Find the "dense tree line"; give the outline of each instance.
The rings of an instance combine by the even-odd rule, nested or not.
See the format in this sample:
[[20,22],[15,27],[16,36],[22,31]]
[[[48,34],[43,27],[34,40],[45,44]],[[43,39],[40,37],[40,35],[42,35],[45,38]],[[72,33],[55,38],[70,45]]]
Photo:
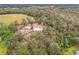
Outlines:
[[[0,36],[1,40],[0,38],[1,41],[0,42],[4,41],[5,43],[6,41],[5,45],[7,45],[7,50],[6,54],[12,54],[12,49],[15,48],[16,52],[16,54],[20,55],[22,54],[27,55],[31,54],[30,55],[55,55],[66,54],[64,53],[65,49],[72,47],[70,46],[75,46],[79,47],[79,28],[78,21],[79,23],[78,16],[75,20],[73,17],[77,15],[74,14],[73,16],[71,13],[69,15],[65,16],[66,12],[64,12],[59,9],[47,8],[47,9],[31,8],[26,8],[24,9],[20,9],[22,10],[16,9],[13,10],[9,9],[11,10],[2,9],[2,13],[3,11],[8,12],[14,12],[16,13],[17,11],[15,10],[19,10],[18,12],[23,12],[28,15],[34,17],[35,21],[35,22],[39,23],[43,23],[45,27],[43,31],[44,32],[33,32],[30,37],[30,38],[27,39],[25,38],[21,35],[16,32],[18,30],[16,29],[19,24],[16,23],[18,22],[13,22],[15,23],[8,25],[10,26],[4,26],[0,27]],[[28,24],[24,18],[22,24],[24,25]],[[60,13],[64,13],[63,14],[65,17],[64,18],[60,16]],[[25,41],[27,44],[22,45],[22,43],[21,45],[22,41]],[[29,23],[35,23],[33,22],[29,20]],[[66,18],[66,17],[72,17],[67,19]]]

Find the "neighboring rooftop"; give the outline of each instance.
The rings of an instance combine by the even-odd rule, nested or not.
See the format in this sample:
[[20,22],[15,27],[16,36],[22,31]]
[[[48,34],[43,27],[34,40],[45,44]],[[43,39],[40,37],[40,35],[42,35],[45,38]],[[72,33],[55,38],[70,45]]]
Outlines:
[[29,34],[30,32],[35,31],[33,32],[38,32],[43,31],[44,26],[42,25],[44,24],[33,23],[35,24],[32,24],[22,25],[18,27],[18,32],[23,35]]

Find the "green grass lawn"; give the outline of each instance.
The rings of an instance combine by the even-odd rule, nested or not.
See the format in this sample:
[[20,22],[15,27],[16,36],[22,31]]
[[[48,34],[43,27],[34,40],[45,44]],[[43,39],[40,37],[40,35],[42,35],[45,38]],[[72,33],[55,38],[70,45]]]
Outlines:
[[75,46],[72,46],[64,50],[64,55],[74,55],[74,53],[79,49]]
[[5,55],[7,52],[7,47],[5,43],[4,42],[0,42],[0,55]]

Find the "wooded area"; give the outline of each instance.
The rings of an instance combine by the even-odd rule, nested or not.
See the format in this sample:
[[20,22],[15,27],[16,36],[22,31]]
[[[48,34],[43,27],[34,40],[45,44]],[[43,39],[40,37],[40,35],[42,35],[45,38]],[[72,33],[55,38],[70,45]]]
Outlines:
[[[15,22],[9,24],[9,25],[4,24],[6,23],[1,23],[0,21],[0,52],[1,56],[3,54],[7,54],[12,55],[10,54],[23,55],[67,55],[65,54],[70,55],[76,54],[76,51],[79,50],[79,32],[78,34],[79,30],[79,13],[68,12],[62,11],[66,9],[61,8],[53,7],[42,8],[44,7],[37,8],[35,7],[28,7],[26,8],[0,8],[0,15],[14,14],[18,14],[18,13],[26,15],[31,17],[33,18],[27,18],[27,17],[22,19],[22,21],[19,25],[17,21],[13,21]],[[43,27],[43,31],[35,32],[34,31],[29,34],[28,36],[26,35],[25,37],[19,33],[18,34],[18,30],[17,28],[22,25],[25,26],[29,24],[36,24],[34,23],[43,24],[44,28]],[[0,20],[2,20],[1,18]],[[7,21],[6,19],[5,21]],[[27,21],[28,19],[28,23]]]

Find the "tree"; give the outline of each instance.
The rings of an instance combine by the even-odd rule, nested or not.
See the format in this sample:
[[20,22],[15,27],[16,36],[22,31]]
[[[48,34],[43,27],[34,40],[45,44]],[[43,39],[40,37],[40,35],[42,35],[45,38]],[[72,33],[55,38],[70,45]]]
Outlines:
[[22,19],[22,23],[23,25],[27,25],[27,23],[26,19]]
[[14,34],[13,38],[12,36],[11,38],[8,42],[7,44],[8,46],[8,53],[7,51],[8,54],[12,54],[12,50],[15,49],[16,51],[16,47],[18,44],[19,43],[24,39],[20,34]]

